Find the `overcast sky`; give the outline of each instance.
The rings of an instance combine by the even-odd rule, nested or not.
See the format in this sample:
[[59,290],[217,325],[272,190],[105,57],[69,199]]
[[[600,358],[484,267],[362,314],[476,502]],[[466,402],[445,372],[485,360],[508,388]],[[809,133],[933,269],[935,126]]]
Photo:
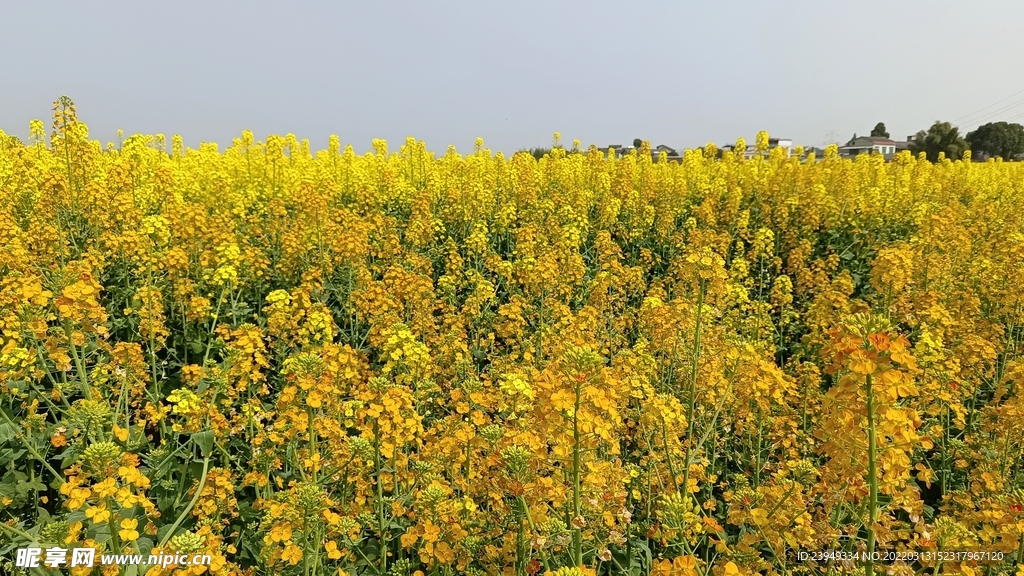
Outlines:
[[205,141],[227,142],[249,128],[261,139],[271,133],[292,133],[323,149],[331,133],[364,152],[373,138],[386,138],[394,149],[411,134],[439,152],[451,143],[468,152],[479,135],[491,149],[507,151],[550,144],[553,131],[586,144],[628,144],[637,137],[678,148],[727,143],[763,130],[808,146],[865,133],[883,120],[893,137],[901,139],[938,119],[953,121],[965,131],[986,120],[1024,120],[1024,1],[927,1],[775,2],[735,0],[724,2],[536,1],[466,2],[227,2],[64,2],[0,0],[0,130],[25,137],[31,118],[48,120],[51,103],[61,94],[70,94],[95,139],[114,140],[115,132],[181,134],[189,147]]

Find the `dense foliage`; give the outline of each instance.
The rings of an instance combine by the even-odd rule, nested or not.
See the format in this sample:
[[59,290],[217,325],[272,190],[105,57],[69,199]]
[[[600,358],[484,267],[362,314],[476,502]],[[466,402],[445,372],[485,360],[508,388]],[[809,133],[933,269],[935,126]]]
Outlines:
[[974,153],[1011,160],[1024,153],[1024,128],[1021,124],[1001,122],[990,122],[980,126],[973,131],[968,133],[965,138]]
[[971,148],[969,142],[962,137],[957,127],[948,122],[937,121],[926,131],[919,131],[909,143],[909,149],[916,154],[922,154],[930,161],[937,162],[943,156],[951,158],[959,158]]
[[[591,148],[572,155],[557,145],[539,160],[524,152],[507,158],[484,149],[436,156],[412,138],[394,153],[378,140],[372,153],[357,155],[334,139],[319,153],[291,135],[258,142],[247,132],[223,152],[214,143],[186,150],[179,139],[136,135],[105,147],[91,140],[68,100],[56,105],[51,135],[36,121],[27,144],[0,134],[0,554],[29,545],[214,553],[214,574],[795,574],[888,568],[897,573],[1011,574],[1022,552],[1024,365],[1020,358],[1024,318],[1024,164],[881,156],[788,158],[761,134],[752,161],[708,148],[687,151],[680,164],[652,157],[648,145],[619,159]],[[1004,559],[856,563],[799,561],[798,551],[999,551]]]

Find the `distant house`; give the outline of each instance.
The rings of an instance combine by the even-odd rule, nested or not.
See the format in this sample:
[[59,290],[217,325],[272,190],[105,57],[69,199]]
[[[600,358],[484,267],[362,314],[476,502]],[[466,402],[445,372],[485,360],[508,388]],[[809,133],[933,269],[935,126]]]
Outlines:
[[897,151],[897,142],[888,138],[864,136],[852,139],[844,146],[839,147],[839,156],[851,158],[861,154],[874,153],[882,154],[887,159],[891,159]]
[[[791,156],[793,151],[793,143],[791,139],[777,138],[769,138],[769,150],[776,148],[780,148],[783,149],[787,157]],[[742,152],[745,159],[752,159],[756,154],[756,149],[754,145],[748,145],[744,151]],[[734,145],[729,144],[722,147],[722,151],[729,151],[737,153]]]
[[[605,147],[599,147],[598,149],[602,154],[607,155],[610,149],[613,149],[615,152],[615,158],[621,158],[626,148],[620,145],[609,145]],[[629,147],[630,149],[633,147]]]
[[731,144],[722,145],[721,152],[732,152],[737,155],[742,154],[745,159],[750,159],[754,157],[755,153],[755,147],[752,145],[747,145],[744,151],[737,151],[735,145]]
[[[663,144],[651,148],[652,160],[657,161],[661,152],[665,152],[669,162],[679,162],[683,156],[675,149]],[[605,147],[599,147],[598,150],[607,156],[609,149],[615,149],[615,158],[620,158],[636,149],[632,146],[610,145]]]
[[787,157],[792,155],[793,143],[792,139],[774,138],[769,138],[769,150],[776,148],[781,148],[785,150],[785,154]]
[[825,156],[825,149],[817,147],[809,147],[803,149],[803,155],[799,157],[799,160],[805,161],[813,154],[816,160],[822,160]]
[[652,149],[652,156],[656,161],[663,151],[667,156],[667,160],[671,162],[677,162],[681,161],[681,154],[671,147],[664,145],[658,145]]

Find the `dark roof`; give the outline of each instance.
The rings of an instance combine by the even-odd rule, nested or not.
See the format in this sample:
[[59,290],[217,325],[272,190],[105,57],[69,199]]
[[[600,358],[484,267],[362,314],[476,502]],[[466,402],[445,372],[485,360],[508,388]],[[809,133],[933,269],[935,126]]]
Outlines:
[[[663,144],[661,144],[651,149],[652,156],[657,157],[661,152],[665,152],[670,159],[674,159],[681,158],[681,154],[675,149]],[[632,146],[609,145],[609,146],[596,148],[600,151],[606,153],[610,149],[615,149],[618,154],[628,154],[630,151],[636,149]]]
[[880,137],[860,136],[850,141],[845,145],[839,148],[865,148],[882,145],[887,146],[894,146],[898,143],[888,138]]

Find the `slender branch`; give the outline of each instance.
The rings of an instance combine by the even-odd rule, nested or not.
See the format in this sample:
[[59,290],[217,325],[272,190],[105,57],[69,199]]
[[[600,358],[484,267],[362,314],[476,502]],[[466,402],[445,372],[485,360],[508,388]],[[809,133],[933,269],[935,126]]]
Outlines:
[[161,540],[157,547],[163,548],[172,537],[177,529],[184,520],[198,500],[199,499],[206,482],[210,458],[208,456],[203,458],[203,468],[199,483],[195,493],[193,497],[186,507],[181,513],[169,530]]
[[61,486],[64,482],[63,475],[53,468],[39,452],[35,449],[24,435],[17,431],[19,427],[11,420],[4,410],[0,409],[0,413],[8,424],[9,424],[16,429],[15,436],[19,438],[28,451],[59,481]]

